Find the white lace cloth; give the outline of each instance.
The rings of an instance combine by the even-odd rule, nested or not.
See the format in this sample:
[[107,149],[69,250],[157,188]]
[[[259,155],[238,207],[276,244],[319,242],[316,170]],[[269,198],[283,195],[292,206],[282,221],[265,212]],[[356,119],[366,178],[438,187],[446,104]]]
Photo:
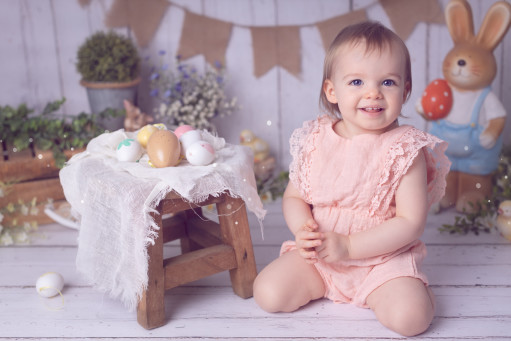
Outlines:
[[118,162],[115,155],[118,143],[126,138],[135,138],[136,134],[119,130],[112,133],[105,133],[90,141],[85,152],[75,155],[60,172],[60,179],[66,199],[72,205],[73,213],[80,222],[76,268],[94,287],[119,299],[131,310],[135,308],[148,281],[147,271],[148,267],[147,244],[153,242],[157,227],[149,214],[170,191],[174,190],[189,201],[198,203],[211,195],[218,195],[225,191],[244,200],[247,209],[255,214],[261,223],[266,213],[257,192],[253,168],[253,156],[250,148],[226,143],[224,139],[213,136],[206,132],[202,132],[203,138],[213,146],[216,152],[215,162],[207,166],[193,166],[183,160],[177,167],[153,168],[148,165],[146,154],[139,163],[129,162]]

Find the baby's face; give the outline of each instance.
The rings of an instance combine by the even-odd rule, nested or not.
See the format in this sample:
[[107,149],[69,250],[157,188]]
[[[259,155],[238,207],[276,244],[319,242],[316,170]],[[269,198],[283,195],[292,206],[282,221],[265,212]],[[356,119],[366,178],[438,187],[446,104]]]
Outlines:
[[366,52],[366,45],[364,41],[358,45],[348,44],[341,45],[337,51],[332,78],[326,81],[323,88],[327,98],[331,103],[337,103],[345,125],[351,135],[368,133],[377,134],[385,132],[388,128],[399,116],[409,88],[405,78],[405,56],[401,49],[394,43],[391,49],[387,47],[381,51],[375,50]]

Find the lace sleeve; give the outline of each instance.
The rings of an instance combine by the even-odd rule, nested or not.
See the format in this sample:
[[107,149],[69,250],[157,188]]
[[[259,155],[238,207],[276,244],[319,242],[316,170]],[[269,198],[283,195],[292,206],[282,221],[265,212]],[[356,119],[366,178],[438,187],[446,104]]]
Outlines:
[[385,171],[380,179],[376,194],[372,200],[370,214],[373,215],[376,210],[386,210],[389,206],[395,194],[401,178],[409,169],[420,150],[424,151],[427,169],[427,191],[428,209],[434,203],[440,200],[445,195],[446,181],[446,177],[450,167],[450,162],[445,154],[447,143],[429,134],[414,128],[411,128],[405,132],[401,138],[391,148],[385,164]]
[[292,134],[290,138],[290,151],[292,158],[289,168],[289,176],[290,180],[299,191],[302,197],[307,203],[312,204],[310,185],[310,173],[312,161],[311,154],[315,149],[315,137],[319,132],[320,124],[320,119],[310,121],[306,121],[301,128],[296,129]]

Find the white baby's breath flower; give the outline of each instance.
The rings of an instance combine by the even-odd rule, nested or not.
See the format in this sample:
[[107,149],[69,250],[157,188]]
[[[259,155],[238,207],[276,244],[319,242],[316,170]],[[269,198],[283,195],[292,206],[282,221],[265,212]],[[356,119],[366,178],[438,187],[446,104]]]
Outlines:
[[1,234],[0,235],[0,245],[4,246],[8,246],[14,244],[14,241],[8,229]]
[[17,244],[24,244],[28,243],[29,239],[29,237],[27,233],[25,231],[21,230],[16,232],[13,235],[13,242],[15,242]]
[[20,208],[20,211],[22,215],[27,216],[29,213],[29,208],[24,204],[22,204]]
[[210,121],[213,117],[230,115],[237,107],[237,99],[227,97],[224,90],[225,79],[223,69],[216,69],[208,66],[204,74],[200,74],[194,68],[182,63],[179,60],[175,70],[154,68],[154,70],[160,70],[157,75],[152,74],[151,81],[151,95],[156,96],[160,103],[159,108],[155,111],[158,118],[163,120],[172,125],[188,124],[200,129],[214,128]]
[[481,216],[480,216],[476,218],[476,223],[478,223],[487,228],[491,230],[495,228],[496,226],[496,224],[497,214],[490,214],[482,218]]

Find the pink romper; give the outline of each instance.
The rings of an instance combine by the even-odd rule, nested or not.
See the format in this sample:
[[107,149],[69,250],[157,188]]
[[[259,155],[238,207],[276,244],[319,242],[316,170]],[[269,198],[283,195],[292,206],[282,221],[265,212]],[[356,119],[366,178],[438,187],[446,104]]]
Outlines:
[[[441,199],[444,194],[446,183],[445,179],[450,163],[444,154],[447,144],[433,136],[409,126],[401,126],[381,135],[366,134],[357,136],[350,140],[337,135],[333,128],[336,121],[326,115],[304,123],[303,127],[295,130],[290,140],[290,149],[293,159],[290,166],[290,180],[300,192],[303,199],[313,207],[313,215],[319,226],[319,231],[333,231],[347,235],[356,232],[370,229],[395,216],[394,196],[401,179],[411,165],[421,149],[424,150],[427,166],[428,200],[429,205]],[[426,253],[425,245],[418,239],[403,248],[387,254],[360,260],[348,260],[333,264],[328,264],[320,260],[315,266],[325,282],[326,290],[325,296],[337,303],[352,303],[361,307],[367,307],[366,300],[370,293],[385,282],[398,277],[411,277],[420,279],[427,285],[427,277],[418,269]],[[287,241],[282,245],[281,254],[296,248],[294,241]]]

